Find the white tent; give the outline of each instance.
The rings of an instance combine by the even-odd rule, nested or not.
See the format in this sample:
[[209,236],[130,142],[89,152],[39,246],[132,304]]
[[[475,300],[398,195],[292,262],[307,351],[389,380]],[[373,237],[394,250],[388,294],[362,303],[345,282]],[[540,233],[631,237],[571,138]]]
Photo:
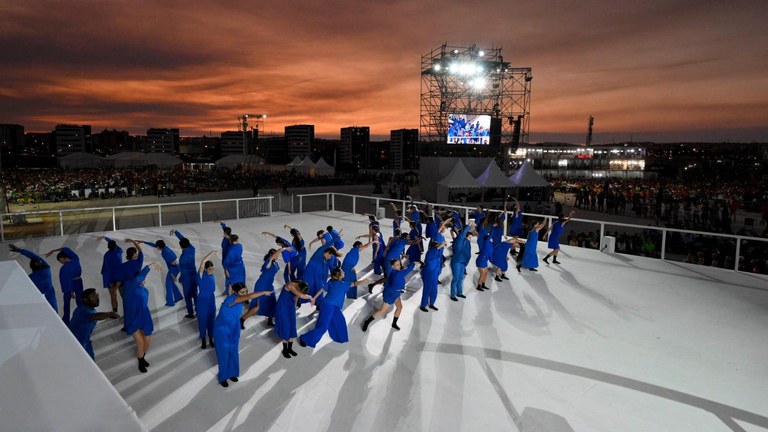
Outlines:
[[309,156],[306,156],[300,163],[294,167],[298,173],[299,172],[309,174],[311,169],[315,167],[315,164],[314,164]]
[[300,165],[302,161],[302,160],[300,156],[296,156],[293,161],[286,165],[288,167],[295,167]]
[[263,160],[257,156],[251,155],[228,155],[216,161],[215,164],[217,168],[235,169],[239,166],[257,166],[261,164]]
[[485,187],[476,181],[468,171],[461,159],[458,159],[451,171],[447,176],[438,182],[438,202],[448,202],[448,193],[450,189],[460,189],[481,188]]
[[161,168],[172,168],[179,164],[183,163],[182,160],[175,157],[171,155],[163,153],[147,153],[146,156],[146,165],[153,165],[157,166]]
[[545,187],[550,186],[549,182],[536,173],[532,165],[526,161],[509,179],[514,186],[519,187]]
[[476,178],[477,182],[488,188],[500,188],[515,187],[512,183],[501,171],[495,161],[491,160],[488,166],[482,174]]
[[108,156],[107,159],[112,161],[115,167],[119,168],[145,166],[146,164],[146,156],[144,153],[136,152],[121,152]]
[[62,157],[58,159],[59,166],[66,169],[89,168],[98,168],[110,166],[111,162],[103,157],[88,153],[82,152],[77,152]]
[[336,173],[334,167],[330,165],[322,157],[315,163],[313,168],[315,175],[322,176],[332,176]]

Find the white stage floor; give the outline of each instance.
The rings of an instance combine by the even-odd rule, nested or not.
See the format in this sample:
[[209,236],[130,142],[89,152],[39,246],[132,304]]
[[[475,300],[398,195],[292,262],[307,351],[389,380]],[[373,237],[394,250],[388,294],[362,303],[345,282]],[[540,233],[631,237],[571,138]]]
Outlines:
[[[280,355],[280,345],[261,317],[250,320],[240,342],[241,380],[224,390],[217,382],[214,350],[200,350],[196,321],[184,319],[183,301],[173,308],[165,308],[161,274],[153,272],[147,282],[155,296],[149,300],[157,328],[147,358],[152,365],[148,374],[137,372],[133,341],[120,331],[120,322],[99,322],[92,338],[99,367],[150,431],[343,431],[350,430],[383,431],[403,430],[476,431],[768,431],[768,278],[631,256],[612,255],[566,246],[560,254],[562,265],[541,265],[539,273],[508,271],[509,281],[490,283],[490,293],[474,290],[474,259],[464,286],[467,299],[455,304],[447,297],[447,284],[440,288],[437,313],[418,311],[421,282],[417,276],[409,283],[399,332],[390,328],[392,313],[362,334],[360,322],[381,304],[380,286],[371,295],[347,302],[344,313],[350,326],[350,343],[336,345],[326,336],[315,350],[296,346],[299,356],[288,361]],[[348,246],[353,236],[367,232],[367,220],[335,211],[230,222],[245,247],[250,290],[266,251],[275,244],[261,234],[262,230],[285,234],[284,223],[299,227],[306,237],[330,224],[343,231]],[[86,286],[100,287],[101,255],[107,247],[92,234],[30,241],[18,244],[43,253],[64,243],[78,252],[83,262],[93,263],[84,276]],[[221,228],[214,224],[178,226],[197,248],[197,260],[212,249],[219,250]],[[129,230],[109,234],[115,238],[163,239],[178,250],[166,227]],[[313,327],[309,308],[300,308],[299,333]],[[357,274],[363,279],[371,255],[365,250]],[[161,261],[156,251],[145,248],[147,261]],[[109,309],[108,293],[102,289],[100,309]],[[546,254],[546,243],[539,243],[539,256]],[[9,258],[7,248],[2,249],[0,260]],[[55,276],[59,266],[52,257]],[[18,260],[28,270],[27,259]]]

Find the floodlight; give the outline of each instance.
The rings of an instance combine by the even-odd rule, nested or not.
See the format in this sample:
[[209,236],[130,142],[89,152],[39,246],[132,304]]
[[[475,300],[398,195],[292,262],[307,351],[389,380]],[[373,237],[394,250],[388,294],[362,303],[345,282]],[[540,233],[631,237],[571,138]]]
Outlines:
[[440,71],[441,69],[441,65],[439,63],[435,63],[433,66],[433,69],[436,71]]
[[479,51],[478,56],[483,57],[485,55],[484,51],[480,50],[482,51]]

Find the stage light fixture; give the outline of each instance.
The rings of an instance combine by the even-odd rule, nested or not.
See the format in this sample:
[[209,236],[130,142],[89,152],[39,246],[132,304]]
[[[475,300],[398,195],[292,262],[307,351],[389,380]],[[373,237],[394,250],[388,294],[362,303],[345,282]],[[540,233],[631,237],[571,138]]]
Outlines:
[[478,56],[483,57],[485,55],[484,51],[480,50],[482,51],[479,51]]
[[449,72],[454,73],[455,73],[458,71],[458,67],[456,63],[451,63],[449,67]]
[[436,71],[440,71],[441,70],[441,66],[440,63],[436,63],[433,65],[433,69]]

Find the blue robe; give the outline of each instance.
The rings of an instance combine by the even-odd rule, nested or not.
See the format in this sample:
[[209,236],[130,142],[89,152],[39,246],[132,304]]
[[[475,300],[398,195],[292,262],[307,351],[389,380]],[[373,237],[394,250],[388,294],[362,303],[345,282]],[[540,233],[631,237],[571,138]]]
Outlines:
[[[490,230],[491,241],[494,246],[499,244],[502,242],[503,232],[503,225],[495,224]],[[503,218],[502,221],[498,223],[503,223]]]
[[[121,282],[122,278],[121,269],[123,251],[119,246],[112,250],[108,250],[104,255],[101,271],[103,286],[105,288],[109,288],[112,283]],[[113,240],[105,236],[104,240],[108,242]]]
[[522,212],[514,212],[511,219],[510,219],[508,231],[509,231],[509,235],[514,236],[523,237],[522,221],[523,223],[523,216]]
[[357,298],[357,287],[351,285],[357,281],[357,275],[354,267],[358,264],[360,251],[359,247],[353,247],[345,256],[341,266],[344,273],[344,281],[350,284],[349,288],[347,294],[347,298]]
[[400,296],[405,289],[406,282],[405,279],[408,274],[413,270],[415,263],[411,262],[407,268],[399,270],[391,269],[391,270],[384,284],[383,295],[383,301],[388,304],[392,305]]
[[[227,237],[223,237],[221,242],[222,256],[221,254],[222,264],[222,268],[226,269],[225,261],[229,250],[231,246],[231,243]],[[226,293],[228,288],[231,284],[230,278],[225,276],[225,281],[224,292]],[[228,226],[224,223],[220,223],[224,235],[226,234],[225,230]]]
[[424,261],[424,265],[421,269],[420,273],[423,284],[421,303],[421,307],[425,308],[429,305],[434,305],[437,297],[438,283],[439,274],[441,273],[442,257],[442,249],[433,248],[429,248],[425,255]]
[[332,238],[331,243],[337,250],[338,251],[342,249],[345,245],[344,241],[336,230],[331,230],[330,234]]
[[[314,252],[305,269],[303,281],[309,285],[309,295],[314,297],[319,292],[325,289],[325,285],[328,278],[329,265],[324,256],[324,252],[330,245],[326,246],[324,245]],[[315,301],[315,305],[321,305],[323,301],[323,294],[320,294]],[[305,303],[310,301],[301,299],[299,303]]]
[[279,270],[279,266],[276,261],[272,262],[268,258],[262,266],[260,275],[255,284],[253,292],[266,291],[271,291],[271,295],[263,296],[251,300],[250,308],[254,308],[258,303],[258,308],[257,315],[274,318],[275,314],[276,298],[273,285],[275,277]]
[[70,260],[68,263],[62,265],[59,273],[59,277],[61,288],[63,295],[63,320],[66,325],[70,320],[71,294],[75,293],[76,306],[82,305],[83,282],[81,277],[82,273],[80,261],[76,253],[68,247],[64,247],[62,250]]
[[296,250],[296,254],[291,260],[291,278],[295,280],[303,280],[304,271],[306,266],[306,261],[307,251],[304,246],[305,242],[302,238],[300,241],[300,250],[293,246]]
[[[182,300],[183,298],[181,293],[173,278],[178,276],[180,273],[180,269],[178,265],[172,263],[177,260],[177,256],[167,245],[161,252],[162,257],[167,266],[168,270],[165,281],[166,301],[166,306],[174,306],[177,302]],[[153,248],[157,248],[156,244],[152,242],[143,242]]]
[[490,259],[493,253],[494,248],[490,238],[490,236],[480,240],[480,247],[479,254],[476,259],[476,268],[481,269],[487,268],[489,259]]
[[499,268],[502,272],[506,272],[508,268],[508,255],[511,248],[513,244],[506,242],[504,242],[492,248],[490,259],[491,263],[495,266]]
[[43,268],[32,272],[29,274],[29,278],[43,295],[54,310],[58,313],[57,301],[53,284],[52,279],[51,269],[47,262],[41,257],[28,250],[22,249],[18,249],[17,252],[31,260],[38,259],[43,263]]
[[463,281],[465,274],[466,267],[470,260],[471,254],[471,245],[466,236],[469,229],[469,225],[465,225],[452,244],[453,254],[450,265],[452,272],[452,278],[450,288],[451,298],[463,293]]
[[227,255],[224,261],[224,267],[229,273],[229,283],[234,284],[239,282],[242,283],[246,283],[246,268],[242,258],[243,248],[241,244],[237,243],[231,245],[227,252]]
[[525,250],[522,258],[519,264],[524,267],[529,269],[538,267],[537,245],[538,241],[538,232],[534,229],[530,229],[528,237],[525,246]]
[[[285,265],[283,274],[285,283],[290,282],[291,278],[295,271],[292,267],[292,262],[297,254],[298,254],[296,250],[292,245],[289,249],[282,252],[281,256]],[[277,236],[277,239],[289,244],[291,244],[287,240]]]
[[295,295],[287,289],[283,288],[277,300],[275,315],[275,323],[274,332],[280,339],[285,341],[297,337]]
[[214,322],[213,331],[215,346],[215,350],[219,366],[218,377],[219,382],[222,382],[233,377],[238,377],[240,372],[239,365],[239,340],[241,331],[240,322],[240,318],[242,314],[243,303],[233,303],[238,296],[233,293],[226,298],[219,309],[219,313]]
[[90,338],[96,325],[96,321],[91,319],[91,316],[96,313],[95,309],[89,308],[84,305],[79,305],[74,311],[69,327],[75,337],[91,358],[95,360],[95,356]]
[[372,246],[372,263],[375,274],[379,275],[383,273],[382,267],[384,258],[384,253],[386,246],[382,235],[378,232],[376,241]]
[[146,278],[150,270],[150,266],[145,266],[142,270],[126,283],[124,287],[124,309],[125,313],[124,318],[124,330],[129,336],[141,329],[145,335],[150,336],[153,332],[154,326],[148,304],[148,290],[141,284]]
[[332,280],[327,285],[328,292],[320,312],[314,329],[302,335],[301,340],[309,346],[314,348],[323,335],[328,332],[333,341],[339,343],[345,343],[349,341],[346,321],[342,312],[344,298],[350,287],[349,282]]
[[548,241],[548,248],[553,249],[560,249],[559,239],[563,232],[565,227],[564,223],[558,220],[553,223],[549,236]]
[[412,229],[409,233],[409,242],[414,244],[409,245],[406,251],[407,256],[409,261],[414,262],[421,262],[421,246],[422,248],[420,237],[417,229]]
[[213,337],[213,327],[216,314],[215,295],[215,275],[210,275],[204,271],[201,277],[198,273],[198,282],[199,292],[195,306],[196,306],[197,319],[200,339],[205,339],[206,336]]
[[388,249],[385,254],[382,261],[382,265],[384,269],[384,274],[388,275],[391,270],[391,261],[394,259],[400,259],[404,251],[407,244],[407,241],[401,238],[394,238],[390,244]]
[[[183,249],[179,260],[180,276],[187,313],[191,315],[194,313],[194,302],[196,301],[198,288],[197,283],[198,276],[195,257],[196,251],[195,247],[191,245]],[[175,233],[176,237],[180,240],[185,238],[181,232],[177,230]]]

